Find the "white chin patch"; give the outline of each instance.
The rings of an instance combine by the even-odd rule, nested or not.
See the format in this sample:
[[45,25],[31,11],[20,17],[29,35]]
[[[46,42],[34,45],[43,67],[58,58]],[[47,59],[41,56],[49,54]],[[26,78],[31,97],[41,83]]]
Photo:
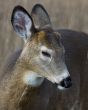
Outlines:
[[24,73],[26,74],[24,75],[23,78],[24,83],[33,87],[36,87],[41,85],[44,80],[44,78],[39,76],[38,74],[37,76],[37,73],[30,71]]
[[59,85],[56,87],[60,90],[65,90],[65,88],[60,85]]

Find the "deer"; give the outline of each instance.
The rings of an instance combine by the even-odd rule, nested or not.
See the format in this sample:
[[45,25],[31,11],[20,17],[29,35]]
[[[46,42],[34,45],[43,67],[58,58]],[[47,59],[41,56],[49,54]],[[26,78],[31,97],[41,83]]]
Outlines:
[[30,15],[22,6],[16,6],[13,10],[11,18],[11,21],[13,28],[18,35],[24,40],[24,47],[21,49],[15,52],[8,58],[8,62],[4,65],[0,75],[0,110],[88,110],[88,84],[87,86],[88,78],[88,36],[86,33],[73,31],[74,30],[62,29],[53,29],[51,22],[51,21],[47,12],[44,7],[40,4],[36,4],[32,9],[32,11]]

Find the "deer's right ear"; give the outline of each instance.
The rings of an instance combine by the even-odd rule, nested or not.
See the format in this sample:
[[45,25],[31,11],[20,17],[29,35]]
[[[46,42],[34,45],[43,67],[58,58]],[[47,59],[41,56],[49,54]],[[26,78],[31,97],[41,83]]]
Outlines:
[[34,27],[32,18],[31,17],[28,13],[24,8],[20,6],[16,6],[13,10],[11,19],[12,25],[14,29],[20,36],[21,37],[25,40],[29,37],[31,37],[31,35],[32,35],[34,31]]

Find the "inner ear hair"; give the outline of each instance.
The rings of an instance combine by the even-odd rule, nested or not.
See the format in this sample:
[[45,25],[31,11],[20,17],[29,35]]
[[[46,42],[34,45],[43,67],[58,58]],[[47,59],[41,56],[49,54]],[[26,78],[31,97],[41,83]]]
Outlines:
[[26,10],[21,6],[16,6],[13,10],[11,18],[11,22],[13,27],[16,32],[17,33],[21,36],[20,37],[24,39],[24,41],[29,37],[30,39],[31,35],[35,32],[35,29],[32,18]]

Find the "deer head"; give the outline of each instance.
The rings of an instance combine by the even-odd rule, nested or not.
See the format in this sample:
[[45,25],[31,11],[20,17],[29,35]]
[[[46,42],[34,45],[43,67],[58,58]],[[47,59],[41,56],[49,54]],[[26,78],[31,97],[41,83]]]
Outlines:
[[44,78],[46,78],[53,83],[55,83],[57,84],[59,89],[65,88],[69,88],[71,85],[71,79],[69,73],[65,64],[64,56],[65,52],[64,48],[61,42],[61,37],[59,33],[54,31],[51,25],[51,22],[48,14],[42,5],[37,4],[37,5],[34,6],[32,10],[31,17],[28,13],[24,8],[20,6],[16,6],[13,11],[12,15],[12,19],[11,19],[13,27],[17,34],[19,34],[20,37],[24,39],[25,43],[23,50],[19,59],[19,61],[24,65],[23,67],[28,71],[25,71],[23,78],[24,83],[25,83],[28,85],[34,86],[38,86],[43,82]]

